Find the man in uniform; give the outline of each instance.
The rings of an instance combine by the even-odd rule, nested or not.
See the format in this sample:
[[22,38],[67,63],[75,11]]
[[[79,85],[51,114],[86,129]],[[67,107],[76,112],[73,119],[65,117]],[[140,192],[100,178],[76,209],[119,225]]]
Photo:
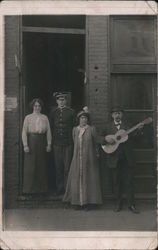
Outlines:
[[50,117],[50,122],[52,133],[52,141],[54,157],[54,160],[56,172],[56,189],[57,195],[61,195],[64,193],[67,180],[68,173],[72,158],[73,150],[72,128],[73,128],[75,121],[75,114],[74,110],[68,107],[67,106],[67,97],[66,93],[60,92],[58,92],[53,95],[56,99],[57,107],[51,112]]
[[[128,139],[126,142],[120,143],[117,149],[112,153],[107,153],[106,156],[106,160],[110,175],[112,183],[112,185],[116,200],[116,203],[115,212],[119,212],[122,208],[123,202],[123,189],[125,188],[128,206],[129,210],[133,212],[134,213],[139,213],[135,206],[134,196],[133,175],[134,160],[133,153],[133,139],[135,134],[130,134]],[[107,135],[112,135],[116,134],[117,131],[121,129],[127,130],[128,126],[126,121],[123,119],[124,113],[123,109],[120,107],[114,107],[111,111],[111,115],[112,119],[107,125],[107,127],[103,134],[105,137],[104,145],[108,144],[113,145],[115,144],[115,140],[112,138],[106,138]]]

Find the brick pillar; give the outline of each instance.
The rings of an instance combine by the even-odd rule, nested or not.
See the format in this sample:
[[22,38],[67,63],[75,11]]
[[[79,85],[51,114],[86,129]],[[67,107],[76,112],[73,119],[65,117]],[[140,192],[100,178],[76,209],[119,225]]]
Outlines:
[[89,80],[88,85],[89,83],[88,89],[89,97],[88,95],[89,101],[89,105],[92,116],[93,121],[99,130],[103,128],[105,123],[107,119],[108,105],[108,88],[109,74],[108,43],[108,16],[89,16],[87,21],[88,37],[88,64]]
[[19,179],[19,147],[21,139],[19,125],[20,127],[19,118],[20,120],[19,113],[19,71],[16,66],[18,62],[19,56],[19,16],[6,16],[5,19],[5,95],[6,99],[5,112],[5,126],[4,149],[4,171],[5,181],[4,185],[5,191],[5,208],[17,208],[17,202]]
[[[108,113],[109,109],[108,105],[109,101],[109,66],[110,62],[109,62],[108,31],[108,16],[87,16],[87,40],[88,38],[87,45],[87,59],[88,65],[87,69],[88,73],[88,82],[87,93],[88,103],[91,114],[92,122],[96,127],[99,135],[104,128],[104,127],[108,118]],[[110,190],[109,180],[108,175],[108,169],[106,168],[105,157],[104,153],[100,149],[101,153],[100,161],[101,179],[101,183],[103,191],[103,195],[109,195],[111,191]]]

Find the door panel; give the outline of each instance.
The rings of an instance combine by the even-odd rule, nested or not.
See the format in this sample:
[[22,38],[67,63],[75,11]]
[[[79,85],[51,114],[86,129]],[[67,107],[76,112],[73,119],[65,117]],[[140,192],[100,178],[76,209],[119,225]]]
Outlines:
[[[154,88],[154,75],[148,74],[150,75],[140,74],[128,74],[124,75],[118,75],[114,78],[113,89],[112,96],[113,94],[113,102],[121,103],[119,104],[126,107],[126,109],[134,109],[139,110],[137,109],[144,110],[153,110],[153,97],[152,99]],[[120,89],[120,85],[121,83],[121,87]]]
[[153,66],[156,64],[156,17],[154,16],[124,16],[122,17],[119,16],[111,18],[111,61],[112,69],[122,69],[122,72],[133,71],[140,72],[146,72],[147,64],[150,70],[157,69]]
[[135,138],[135,146],[134,150],[136,163],[134,168],[135,178],[135,190],[137,194],[141,194],[142,196],[152,194],[156,194],[156,150],[157,146],[156,135],[156,97],[157,88],[156,84],[157,78],[155,68],[156,70],[156,18],[153,16],[148,17],[148,16],[130,16],[118,17],[111,17],[110,28],[110,32],[111,46],[110,50],[111,60],[111,79],[110,86],[111,92],[110,100],[112,105],[120,105],[124,107],[126,118],[132,126],[140,122],[149,117],[152,117],[152,123],[144,126],[143,133],[142,135]]
[[144,75],[146,74],[114,74],[111,78],[111,103],[114,105],[119,105],[123,106],[125,110],[125,114],[126,118],[132,126],[140,122],[149,117],[152,117],[153,122],[149,124],[144,126],[143,135],[135,137],[135,149],[134,147],[136,164],[135,167],[135,188],[137,193],[151,193],[156,192],[156,184],[155,180],[156,176],[156,144],[154,139],[156,136],[156,127],[154,126],[156,122],[155,101],[154,93],[156,92],[156,78],[154,74]]

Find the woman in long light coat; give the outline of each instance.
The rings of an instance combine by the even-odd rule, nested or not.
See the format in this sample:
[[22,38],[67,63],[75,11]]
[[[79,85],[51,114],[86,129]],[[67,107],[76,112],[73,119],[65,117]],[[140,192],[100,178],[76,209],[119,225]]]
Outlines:
[[69,202],[77,208],[90,208],[90,205],[102,204],[102,201],[100,184],[99,169],[97,156],[96,143],[96,131],[94,126],[88,125],[89,119],[89,113],[84,111],[79,112],[78,117],[79,125],[73,129],[74,151],[69,173],[68,178],[65,195],[64,194],[63,201],[65,202]]

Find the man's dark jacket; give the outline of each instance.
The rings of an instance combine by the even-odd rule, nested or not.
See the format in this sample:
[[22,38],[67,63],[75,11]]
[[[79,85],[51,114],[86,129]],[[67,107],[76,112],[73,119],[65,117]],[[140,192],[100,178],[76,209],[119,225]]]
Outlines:
[[59,109],[58,107],[51,111],[50,118],[50,124],[52,132],[52,144],[56,145],[67,146],[65,145],[70,145],[73,143],[72,136],[72,129],[74,125],[75,121],[75,114],[74,110],[68,107],[60,108]]
[[[127,161],[129,166],[132,166],[134,164],[133,147],[133,138],[132,134],[130,134],[128,140],[125,142],[120,144],[116,150],[112,153],[108,154],[109,153],[104,153],[106,154],[106,158],[107,166],[110,168],[116,168],[118,160],[122,157],[126,157]],[[105,130],[104,130],[102,135],[104,136],[108,135],[112,135],[116,134],[118,130],[113,120],[112,121],[108,123]],[[128,125],[126,125],[126,124],[123,120],[120,126],[120,129],[122,129],[126,130],[130,128],[132,128]],[[103,143],[104,144],[106,144],[105,140]]]

